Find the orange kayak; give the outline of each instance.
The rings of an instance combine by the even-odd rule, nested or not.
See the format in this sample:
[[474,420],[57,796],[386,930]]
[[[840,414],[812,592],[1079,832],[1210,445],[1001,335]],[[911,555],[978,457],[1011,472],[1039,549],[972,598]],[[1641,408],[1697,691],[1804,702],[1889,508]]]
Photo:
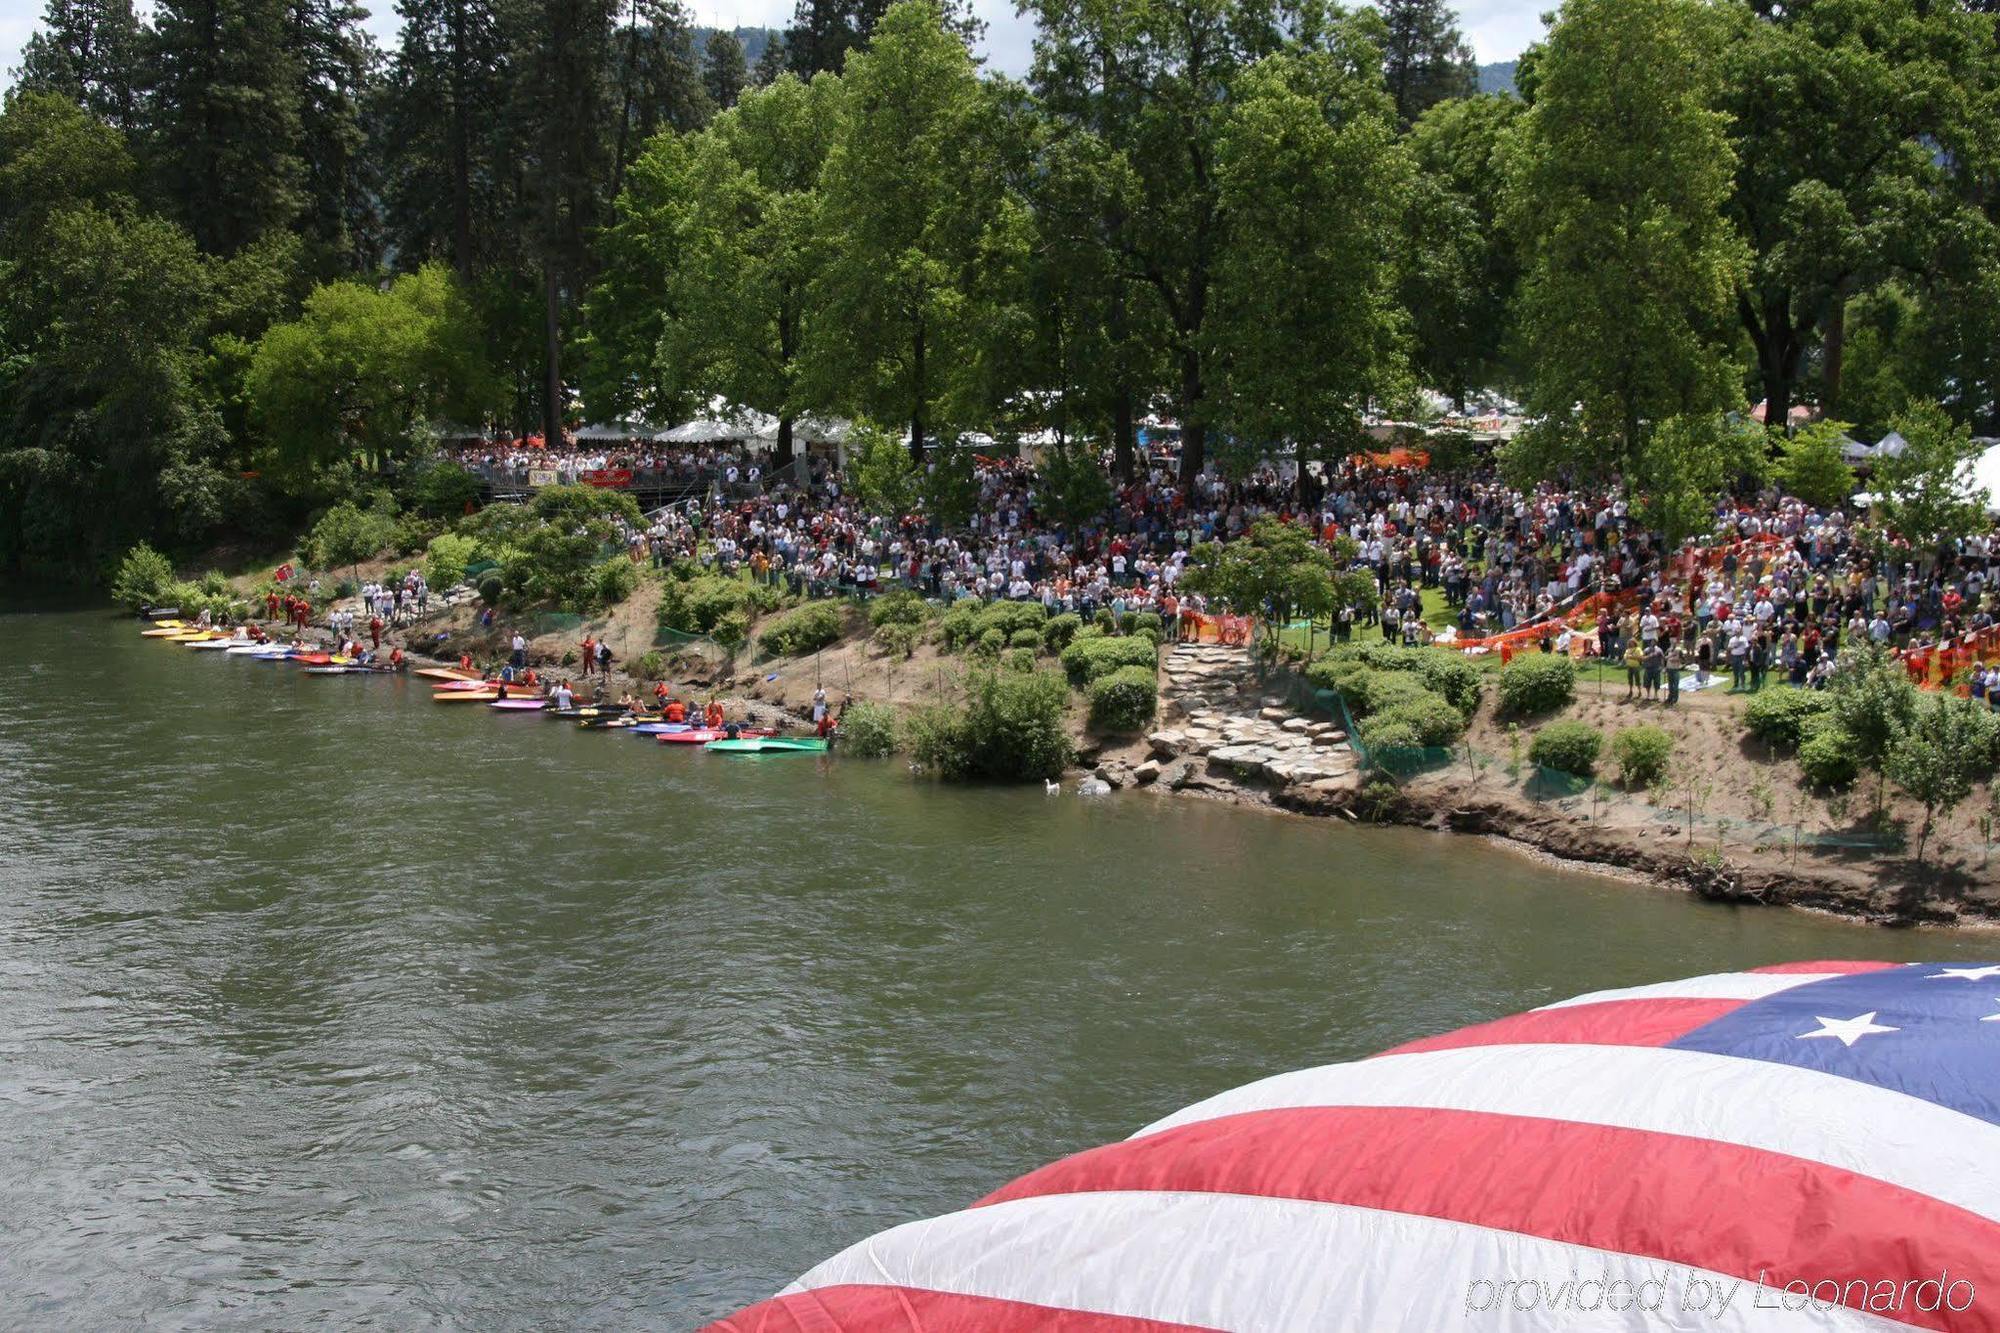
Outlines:
[[485,690],[463,690],[461,691],[433,691],[433,700],[440,703],[453,702],[495,702],[501,697],[497,691]]

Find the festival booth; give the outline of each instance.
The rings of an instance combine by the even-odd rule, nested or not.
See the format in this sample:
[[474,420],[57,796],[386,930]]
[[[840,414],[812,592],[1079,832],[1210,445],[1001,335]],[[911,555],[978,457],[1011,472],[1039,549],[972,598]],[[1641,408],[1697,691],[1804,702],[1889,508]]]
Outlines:
[[718,397],[710,400],[707,411],[703,415],[651,436],[655,441],[668,444],[699,445],[734,443],[750,445],[757,441],[761,432],[768,427],[775,427],[774,418],[752,410],[732,411],[725,400]]
[[[792,441],[795,453],[832,457],[841,468],[846,464],[846,447],[852,431],[852,422],[846,419],[802,416],[792,422]],[[759,448],[767,451],[775,448],[779,433],[779,423],[774,417],[755,432],[752,442]]]
[[571,438],[580,442],[621,442],[650,440],[656,436],[656,428],[649,424],[633,421],[618,421],[607,423],[586,425],[575,432]]

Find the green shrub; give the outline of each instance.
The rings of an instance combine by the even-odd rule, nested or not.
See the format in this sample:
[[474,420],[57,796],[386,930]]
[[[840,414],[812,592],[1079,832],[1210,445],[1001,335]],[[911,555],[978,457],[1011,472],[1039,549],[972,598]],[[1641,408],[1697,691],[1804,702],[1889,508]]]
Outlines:
[[640,679],[654,682],[666,678],[666,669],[664,657],[658,650],[649,650],[638,658],[631,666],[633,674]]
[[1082,625],[1081,618],[1074,613],[1067,612],[1049,618],[1042,630],[1045,647],[1051,652],[1059,653],[1073,641]]
[[424,570],[425,579],[432,589],[441,593],[463,580],[467,566],[480,556],[480,545],[476,539],[458,534],[445,533],[432,538],[427,549]]
[[978,672],[967,683],[967,701],[961,706],[934,705],[912,715],[906,729],[910,752],[921,763],[946,778],[1027,781],[1057,777],[1074,755],[1062,718],[1069,693],[1061,676],[1045,670],[1026,674]]
[[129,550],[120,562],[112,582],[112,595],[117,602],[135,611],[148,607],[169,605],[167,598],[175,580],[173,567],[167,557],[142,541]]
[[999,664],[1002,669],[1015,672],[1030,672],[1034,670],[1037,654],[1030,648],[1007,648],[998,655]]
[[1381,643],[1355,643],[1340,646],[1305,667],[1306,678],[1321,688],[1337,689],[1346,699],[1350,709],[1364,714],[1372,705],[1368,695],[1370,680],[1358,672],[1363,668],[1379,674],[1401,674],[1411,676],[1469,718],[1478,706],[1482,691],[1481,672],[1460,654],[1448,650]]
[[1573,661],[1567,655],[1537,654],[1518,657],[1501,671],[1499,685],[1500,708],[1504,715],[1514,717],[1538,716],[1560,709],[1573,701],[1575,693],[1575,669]]
[[198,581],[199,589],[205,597],[226,597],[231,593],[228,578],[218,570],[208,570],[203,573]]
[[912,656],[919,636],[919,626],[904,622],[890,621],[879,625],[872,636],[875,643],[887,653],[907,659]]
[[1797,746],[1804,740],[1810,721],[1827,714],[1832,704],[1830,697],[1822,692],[1797,689],[1789,686],[1775,686],[1764,690],[1751,698],[1744,710],[1744,721],[1751,734],[1768,744],[1776,746]]
[[1138,666],[1155,669],[1157,665],[1156,649],[1146,640],[1134,638],[1110,638],[1099,636],[1078,636],[1060,655],[1061,664],[1070,681],[1080,687],[1121,667]]
[[1039,631],[1047,619],[1046,609],[1039,602],[997,601],[987,605],[980,610],[977,617],[978,628],[982,636],[987,631],[996,629],[1008,638],[1023,630],[1031,629]]
[[1038,652],[1042,648],[1044,641],[1042,632],[1032,628],[1022,628],[1009,635],[1008,644],[1011,648],[1027,649]]
[[1618,766],[1620,780],[1626,789],[1633,790],[1649,787],[1664,777],[1675,746],[1674,737],[1663,728],[1648,723],[1620,729],[1611,740],[1611,752]]
[[1397,720],[1371,724],[1364,742],[1371,750],[1423,748],[1423,742],[1417,730],[1407,721]]
[[479,598],[488,606],[497,606],[504,591],[504,584],[501,575],[489,572],[481,578],[478,588]]
[[998,627],[984,629],[977,637],[974,643],[974,647],[978,655],[988,660],[996,659],[999,653],[1006,645],[1006,633]]
[[1861,767],[1859,747],[1853,736],[1838,724],[1826,719],[1809,726],[1797,751],[1797,758],[1806,783],[1815,789],[1834,790],[1848,786],[1857,778]]
[[1136,613],[1133,618],[1134,632],[1142,632],[1151,631],[1156,637],[1164,635],[1165,629],[1164,621],[1158,613],[1149,611]]
[[1095,613],[1091,622],[1107,634],[1114,632],[1116,628],[1116,617],[1113,611],[1107,607],[1101,607]]
[[1529,759],[1536,764],[1576,776],[1591,776],[1604,742],[1603,733],[1585,722],[1571,720],[1551,723],[1537,731],[1530,744]]
[[392,529],[389,543],[399,554],[408,555],[423,551],[434,537],[443,531],[444,526],[441,521],[413,513],[405,513],[396,519]]
[[887,625],[920,625],[930,618],[930,609],[922,597],[910,589],[898,589],[876,599],[870,604],[869,613],[871,624],[878,628]]
[[1419,686],[1416,693],[1398,700],[1374,714],[1365,732],[1365,743],[1378,747],[1389,743],[1381,739],[1382,729],[1405,727],[1416,737],[1415,745],[1425,748],[1439,748],[1452,746],[1464,735],[1466,718],[1442,696]]
[[746,611],[738,608],[724,612],[707,633],[717,644],[732,650],[747,641],[749,632],[749,617]]
[[1138,731],[1155,716],[1157,705],[1157,683],[1155,670],[1151,667],[1125,666],[1093,680],[1088,688],[1089,714],[1091,725],[1100,731],[1126,733]]
[[894,754],[899,747],[900,729],[897,713],[886,705],[870,702],[859,702],[846,706],[839,720],[838,733],[841,753],[864,758],[879,758]]
[[941,617],[939,629],[942,646],[948,651],[956,650],[977,639],[981,631],[979,625],[980,604],[970,599],[962,599],[949,608]]
[[840,603],[829,600],[806,604],[784,614],[764,629],[758,639],[759,647],[768,655],[793,656],[821,650],[839,639],[844,629]]
[[622,602],[634,592],[639,582],[638,566],[627,557],[621,555],[609,558],[594,567],[590,580],[590,602],[597,607],[610,607]]
[[663,627],[690,634],[709,634],[729,612],[742,612],[747,624],[748,612],[775,609],[775,600],[769,605],[764,605],[765,597],[776,598],[775,590],[740,579],[709,575],[698,575],[691,578],[670,578],[663,581],[657,621]]

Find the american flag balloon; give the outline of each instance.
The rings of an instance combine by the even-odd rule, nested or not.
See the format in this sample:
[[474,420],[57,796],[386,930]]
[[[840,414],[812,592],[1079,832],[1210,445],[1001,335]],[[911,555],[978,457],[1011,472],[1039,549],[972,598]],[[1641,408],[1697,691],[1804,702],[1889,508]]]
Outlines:
[[1115,1142],[1031,1172],[962,1211],[893,1228],[835,1255],[768,1300],[709,1326],[723,1333],[1017,1333],[1160,1333],[1165,1330],[1713,1330],[2000,1330],[2000,965],[1812,962],[1594,993],[1349,1062],[1278,1075],[1212,1097]]

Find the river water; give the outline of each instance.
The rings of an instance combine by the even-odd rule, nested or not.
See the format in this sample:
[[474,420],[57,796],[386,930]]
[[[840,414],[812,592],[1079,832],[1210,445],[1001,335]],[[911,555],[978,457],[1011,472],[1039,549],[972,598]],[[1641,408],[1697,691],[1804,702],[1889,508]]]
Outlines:
[[422,682],[329,677],[151,642],[101,613],[0,617],[16,677],[0,704],[0,1184],[8,1216],[0,1269],[6,1326],[198,1326],[684,1327],[770,1293],[824,1255],[894,1222],[960,1207],[1034,1164],[1119,1136],[1209,1093],[1271,1072],[1348,1057],[1585,990],[1806,957],[1960,957],[1993,952],[1992,938],[1885,932],[1774,911],[1729,908],[1545,867],[1470,839],[1314,822],[1141,793],[1106,800],[919,784],[895,764],[803,756],[729,758],[429,700]]

